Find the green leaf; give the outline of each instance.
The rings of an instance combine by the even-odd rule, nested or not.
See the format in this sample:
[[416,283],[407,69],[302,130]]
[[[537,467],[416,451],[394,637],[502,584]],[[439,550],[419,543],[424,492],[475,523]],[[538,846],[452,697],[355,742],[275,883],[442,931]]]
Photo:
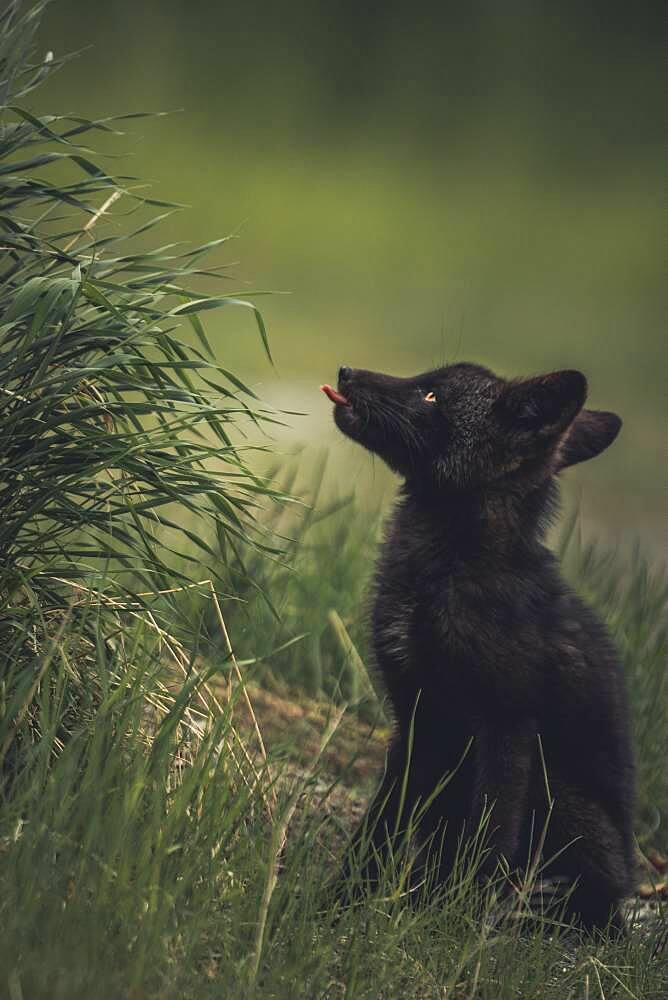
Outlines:
[[273,359],[270,351],[267,332],[259,309],[251,302],[234,297],[220,297],[218,298],[203,298],[194,300],[171,310],[170,315],[185,315],[232,305],[249,309],[253,312],[261,337],[263,345],[269,361],[273,364]]

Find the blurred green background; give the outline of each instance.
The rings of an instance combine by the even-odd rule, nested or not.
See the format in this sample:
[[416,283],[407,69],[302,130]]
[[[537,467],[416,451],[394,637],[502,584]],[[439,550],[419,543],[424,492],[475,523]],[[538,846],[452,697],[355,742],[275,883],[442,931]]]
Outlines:
[[155,180],[153,195],[189,203],[190,209],[166,221],[162,238],[201,241],[235,231],[242,239],[226,246],[226,260],[241,260],[229,289],[280,289],[292,293],[261,300],[278,367],[274,372],[263,357],[250,317],[208,313],[208,332],[223,362],[249,381],[266,400],[308,415],[289,418],[291,429],[280,434],[281,449],[300,439],[329,446],[341,482],[378,492],[387,479],[358,448],[336,436],[319,382],[334,379],[340,363],[410,374],[446,360],[478,360],[505,374],[527,374],[555,367],[581,367],[590,379],[592,405],[618,410],[626,424],[612,451],[568,476],[569,501],[580,499],[585,524],[616,538],[638,534],[665,553],[665,287],[661,211],[663,183],[661,7],[653,5],[509,2],[406,4],[207,2],[55,0],[38,35],[41,50],[86,50],[33,99],[37,110],[91,114],[184,109],[165,118],[137,123],[122,144],[132,157],[109,167]]

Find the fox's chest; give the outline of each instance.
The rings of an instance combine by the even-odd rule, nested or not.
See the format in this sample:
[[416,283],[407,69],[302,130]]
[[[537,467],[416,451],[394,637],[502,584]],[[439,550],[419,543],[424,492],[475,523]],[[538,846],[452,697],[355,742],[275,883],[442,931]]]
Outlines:
[[377,580],[373,608],[373,637],[377,653],[397,659],[397,665],[414,666],[426,655],[428,659],[440,658],[445,666],[445,660],[451,663],[468,650],[473,650],[486,633],[492,638],[496,616],[494,609],[481,593],[479,600],[471,600],[471,596],[463,594],[453,581],[448,579],[427,580],[412,569],[404,574],[395,574]]
[[424,637],[454,652],[461,646],[465,649],[486,637],[499,639],[498,631],[516,618],[525,617],[519,601],[508,599],[510,588],[499,583],[498,575],[477,573],[473,570],[464,571],[457,565],[450,567],[443,559],[437,570],[422,554],[403,553],[399,559],[387,550],[382,555],[377,568],[374,599],[374,630],[381,642],[386,641],[407,651]]
[[421,698],[437,698],[456,712],[472,705],[488,704],[492,708],[501,701],[537,700],[542,649],[545,641],[531,588],[512,587],[499,577],[492,581],[459,572],[428,573],[406,558],[402,564],[381,562],[377,576],[373,609],[373,637],[376,660],[394,701],[414,699],[419,690]]

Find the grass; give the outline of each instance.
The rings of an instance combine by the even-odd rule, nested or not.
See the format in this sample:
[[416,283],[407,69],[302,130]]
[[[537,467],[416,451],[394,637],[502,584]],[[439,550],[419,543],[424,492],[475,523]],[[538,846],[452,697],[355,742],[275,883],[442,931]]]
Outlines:
[[[229,304],[247,310],[248,299],[195,294],[192,282],[218,272],[201,262],[210,245],[192,251],[134,245],[127,230],[152,234],[151,203],[133,185],[100,169],[82,140],[119,123],[34,115],[19,102],[50,73],[51,63],[32,63],[31,40],[44,5],[13,2],[2,16],[0,64],[4,90],[0,139],[0,223],[5,251],[0,289],[0,595],[0,995],[10,998],[294,997],[639,998],[661,995],[666,915],[621,942],[569,939],[541,919],[524,925],[482,897],[474,882],[475,857],[465,857],[441,897],[415,908],[402,892],[405,861],[394,858],[374,896],[343,911],[328,890],[378,765],[380,740],[368,734],[383,716],[367,677],[363,603],[382,511],[328,487],[324,457],[275,468],[272,483],[256,474],[240,431],[270,418],[239,379],[211,353],[199,313]],[[628,667],[640,764],[639,841],[644,848],[665,845],[665,582],[642,561],[580,545],[572,532],[564,554],[569,571],[614,627]],[[279,700],[286,718],[309,718],[309,751],[296,724],[270,725]],[[198,348],[182,340],[178,325],[187,321]],[[253,310],[266,349],[262,318]]]
[[[374,898],[340,914],[323,888],[337,870],[354,814],[365,798],[342,787],[346,762],[364,743],[363,729],[348,729],[337,768],[285,753],[289,735],[279,729],[268,766],[254,750],[251,725],[243,722],[239,692],[218,711],[206,689],[227,690],[219,660],[193,655],[183,683],[175,685],[169,712],[149,712],[152,699],[164,695],[165,655],[156,642],[152,662],[130,648],[122,662],[123,688],[113,684],[122,663],[97,662],[104,692],[88,723],[53,761],[52,742],[60,706],[47,685],[39,697],[42,738],[28,759],[19,785],[3,806],[0,847],[1,920],[0,962],[9,996],[43,997],[125,996],[410,997],[648,997],[661,995],[663,967],[657,953],[666,920],[649,932],[634,931],[626,942],[569,942],[539,924],[521,934],[511,920],[496,926],[476,915],[476,891],[466,864],[438,904],[416,909],[398,895],[392,871]],[[638,830],[644,848],[665,841],[664,716],[663,672],[649,624],[665,592],[640,563],[630,567],[614,557],[580,553],[583,588],[601,607],[616,608],[608,615],[633,668],[630,676],[640,768],[642,810]],[[311,527],[334,573],[345,556],[332,529],[327,548],[325,519]],[[58,650],[50,668],[58,678],[68,665]],[[323,714],[316,722],[321,738],[327,727],[327,701],[321,696]],[[310,560],[306,539],[295,572]],[[252,755],[253,766],[243,757],[242,742]],[[654,618],[658,641],[662,624]],[[644,606],[642,626],[636,614]]]
[[[439,903],[416,909],[399,896],[393,871],[372,900],[340,914],[323,888],[338,870],[346,840],[379,765],[377,753],[351,791],[346,781],[353,756],[366,750],[367,727],[342,724],[331,739],[339,743],[337,757],[307,758],[298,728],[293,747],[287,721],[270,726],[276,702],[251,695],[270,752],[267,766],[258,753],[239,687],[227,701],[231,671],[223,652],[215,653],[215,616],[205,592],[189,605],[202,615],[201,643],[191,648],[185,680],[177,683],[164,648],[154,641],[152,660],[141,643],[96,665],[105,693],[88,724],[54,761],[50,739],[59,711],[47,686],[39,699],[42,738],[22,775],[20,786],[2,809],[0,965],[15,996],[53,997],[118,996],[416,997],[647,997],[661,995],[663,968],[658,950],[666,919],[649,932],[634,931],[625,943],[568,942],[539,924],[523,933],[509,920],[497,927],[481,918],[470,867],[464,866]],[[262,589],[282,596],[282,619],[276,620],[259,590],[247,603],[223,601],[228,627],[246,677],[280,692],[288,704],[303,705],[305,686],[314,694],[313,645],[304,640],[276,655],[245,664],[251,645],[269,651],[305,625],[318,624],[322,686],[340,700],[355,687],[341,675],[356,668],[331,626],[332,579],[353,579],[348,606],[338,605],[352,635],[361,628],[359,609],[369,565],[359,537],[374,538],[378,512],[357,508],[354,498],[338,509],[325,486],[317,507],[281,517],[282,530],[294,540],[288,565],[263,560]],[[580,544],[574,531],[564,540],[566,568],[584,593],[605,613],[622,647],[629,671],[640,772],[639,838],[642,848],[665,845],[665,703],[663,666],[665,585],[636,555],[633,561]],[[337,711],[319,690],[320,713],[310,718],[319,742]],[[165,677],[171,676],[172,705],[166,715],[149,709],[153,700],[165,706]],[[68,666],[58,652],[50,669],[58,677]],[[371,713],[372,700],[365,690],[359,709]],[[308,461],[316,487],[323,469]],[[121,690],[113,682],[120,671],[125,681]]]
[[[226,614],[240,658],[265,683],[298,687],[312,696],[325,694],[355,704],[369,694],[365,668],[364,590],[371,571],[381,523],[382,499],[374,501],[366,510],[358,510],[353,493],[341,494],[332,484],[325,450],[294,457],[268,473],[283,494],[293,494],[301,498],[301,504],[272,508],[263,520],[272,536],[282,539],[282,557],[268,560],[258,551],[236,566],[232,565],[227,591],[234,589],[237,600],[228,604]],[[212,624],[215,637],[215,618],[210,609],[204,620]]]

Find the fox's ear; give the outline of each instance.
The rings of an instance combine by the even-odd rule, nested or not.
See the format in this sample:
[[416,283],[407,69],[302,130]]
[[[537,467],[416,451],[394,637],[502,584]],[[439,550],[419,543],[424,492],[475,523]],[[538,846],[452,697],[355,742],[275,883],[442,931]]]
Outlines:
[[586,410],[581,411],[573,422],[567,433],[559,451],[559,468],[564,468],[595,457],[603,451],[615,440],[622,426],[622,421],[619,416],[611,412]]
[[584,374],[574,370],[563,370],[513,383],[508,386],[498,402],[503,420],[516,430],[531,432],[542,437],[551,438],[563,432],[575,418],[583,406],[587,393],[587,382]]

